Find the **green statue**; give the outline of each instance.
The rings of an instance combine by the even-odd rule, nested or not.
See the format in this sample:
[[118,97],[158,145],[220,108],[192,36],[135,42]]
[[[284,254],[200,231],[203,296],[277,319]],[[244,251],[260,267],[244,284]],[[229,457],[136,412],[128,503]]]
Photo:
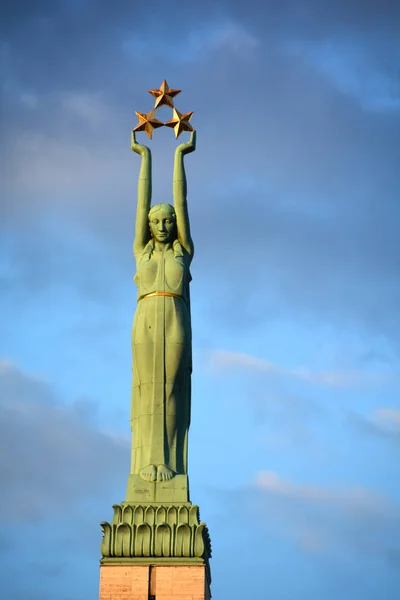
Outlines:
[[195,150],[197,132],[193,131],[189,142],[178,146],[175,153],[173,183],[173,204],[157,204],[151,207],[151,153],[149,148],[136,142],[135,133],[132,134],[132,150],[141,156],[134,247],[136,266],[135,281],[138,287],[138,303],[134,318],[132,333],[133,377],[131,414],[132,444],[131,474],[139,475],[143,480],[150,482],[166,482],[176,475],[187,475],[188,435],[190,420],[192,356],[189,283],[191,279],[190,266],[194,253],[187,206],[187,187],[183,156]]

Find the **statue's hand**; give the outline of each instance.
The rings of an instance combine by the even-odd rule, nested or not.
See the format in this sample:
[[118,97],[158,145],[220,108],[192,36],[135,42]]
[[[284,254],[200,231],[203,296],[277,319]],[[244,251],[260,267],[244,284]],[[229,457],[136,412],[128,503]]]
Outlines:
[[134,131],[132,131],[131,142],[131,150],[135,152],[142,156],[150,152],[149,148],[143,145],[139,144],[136,140],[136,136]]
[[192,152],[196,149],[196,131],[194,130],[191,134],[189,142],[181,144],[176,148],[176,152],[185,155]]

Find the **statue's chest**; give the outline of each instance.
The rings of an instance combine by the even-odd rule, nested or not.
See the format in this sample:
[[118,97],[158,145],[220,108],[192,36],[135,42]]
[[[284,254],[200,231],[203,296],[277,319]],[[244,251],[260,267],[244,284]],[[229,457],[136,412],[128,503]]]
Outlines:
[[180,257],[175,257],[173,250],[166,252],[154,252],[149,259],[143,261],[140,266],[139,273],[140,283],[146,288],[156,286],[158,291],[176,290],[182,286],[185,274],[185,265]]

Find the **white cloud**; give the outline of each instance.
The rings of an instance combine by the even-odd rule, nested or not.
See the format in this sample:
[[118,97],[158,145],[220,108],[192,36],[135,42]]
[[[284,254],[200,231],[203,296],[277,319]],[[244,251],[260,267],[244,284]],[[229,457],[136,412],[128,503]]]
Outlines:
[[124,51],[137,57],[143,56],[148,60],[149,54],[172,58],[175,62],[187,63],[210,58],[221,52],[229,55],[246,57],[252,54],[260,45],[260,39],[242,25],[233,21],[217,20],[200,27],[196,27],[185,36],[175,38],[173,45],[160,39],[149,48],[148,43],[148,38],[136,35],[132,38],[124,41],[122,47]]
[[346,551],[358,555],[362,554],[386,560],[388,564],[392,564],[393,558],[399,552],[400,526],[400,505],[387,496],[361,485],[328,486],[305,483],[299,483],[283,478],[274,472],[265,471],[257,474],[253,484],[256,494],[252,499],[255,514],[264,516],[268,513],[268,518],[277,528],[278,534],[293,540],[304,551],[343,555]]
[[20,100],[24,105],[33,110],[37,108],[38,106],[38,96],[35,94],[31,92],[24,92],[20,94]]
[[400,410],[396,408],[382,407],[376,409],[370,414],[366,416],[361,414],[352,412],[348,414],[349,421],[355,425],[360,430],[365,433],[380,437],[380,438],[394,441],[395,443],[400,442]]
[[281,376],[293,378],[314,384],[318,384],[332,388],[348,388],[367,385],[382,385],[390,383],[393,379],[393,376],[387,374],[353,370],[333,371],[315,371],[303,366],[292,368],[286,368],[276,364],[254,356],[243,353],[238,353],[220,350],[216,350],[212,352],[210,363],[212,368],[218,370],[231,370],[242,369],[254,372],[263,373],[274,376]]
[[255,481],[256,487],[266,492],[279,496],[307,502],[335,506],[351,514],[355,514],[372,515],[381,514],[390,508],[389,502],[385,496],[372,491],[362,486],[357,486],[338,489],[330,488],[309,484],[297,484],[279,477],[276,473],[269,471],[264,471],[257,474]]
[[390,408],[381,408],[376,410],[373,416],[373,420],[379,425],[383,426],[400,433],[400,409]]
[[[32,130],[27,136],[25,132],[16,132],[11,143],[9,156],[10,164],[9,172],[4,179],[11,192],[11,197],[18,196],[18,206],[11,205],[13,210],[20,209],[23,203],[29,211],[41,204],[57,206],[99,202],[99,198],[105,189],[118,189],[120,179],[126,178],[127,166],[126,162],[130,157],[129,153],[125,152],[118,156],[110,145],[99,146],[98,137],[94,140],[85,137],[80,141],[70,135],[61,134],[57,135]],[[98,114],[92,116],[93,123],[100,118]],[[82,105],[80,119],[84,118],[84,109]]]
[[220,51],[227,51],[228,53],[244,55],[255,50],[260,43],[257,37],[241,25],[233,22],[217,24],[198,30],[193,30],[188,37],[189,46],[194,54],[201,55],[214,53]]
[[[350,39],[336,38],[317,40],[300,40],[285,42],[285,46],[289,53],[304,57],[311,66],[331,79],[340,91],[356,98],[365,109],[373,111],[393,109],[398,110],[400,106],[400,89],[398,77],[393,77],[382,71],[380,64],[376,65],[370,55],[354,36],[354,31]],[[387,51],[396,52],[396,48],[392,47]]]
[[69,91],[61,94],[61,105],[63,109],[78,117],[79,119],[93,127],[99,127],[104,126],[105,123],[109,123],[112,116],[112,112],[106,104],[99,93],[85,93],[77,91]]
[[298,531],[296,533],[296,540],[299,546],[304,550],[308,552],[315,553],[321,551],[326,544],[326,537],[322,531],[317,528],[313,528],[308,525],[303,528],[299,527]]

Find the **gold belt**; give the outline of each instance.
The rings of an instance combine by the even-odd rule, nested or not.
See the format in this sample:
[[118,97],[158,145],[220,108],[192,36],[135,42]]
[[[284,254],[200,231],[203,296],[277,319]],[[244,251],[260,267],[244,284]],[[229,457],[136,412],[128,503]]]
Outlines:
[[142,299],[148,298],[151,297],[160,296],[169,297],[173,297],[183,300],[182,296],[168,292],[152,292],[142,297]]

